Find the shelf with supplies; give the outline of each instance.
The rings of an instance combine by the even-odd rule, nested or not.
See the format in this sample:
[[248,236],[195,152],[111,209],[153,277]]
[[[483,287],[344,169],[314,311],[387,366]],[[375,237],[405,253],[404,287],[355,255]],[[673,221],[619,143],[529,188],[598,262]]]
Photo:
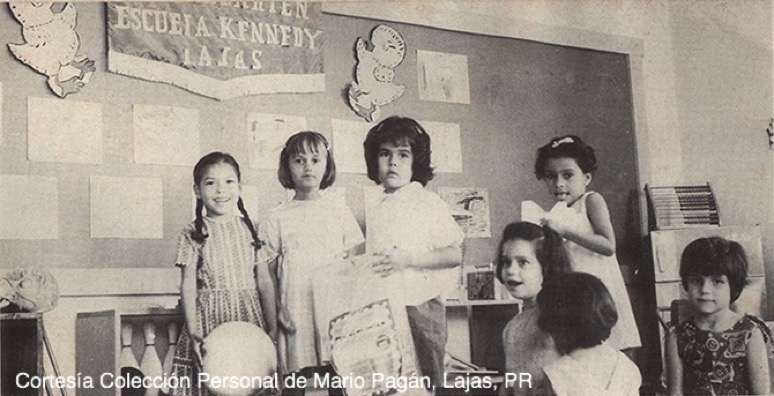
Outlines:
[[497,278],[494,273],[495,267],[492,263],[482,265],[474,266],[475,265],[463,266],[461,269],[459,286],[457,290],[446,297],[446,305],[451,307],[462,306],[476,306],[519,305],[522,301],[512,298],[505,287]]
[[521,309],[522,301],[511,297],[507,290],[494,275],[495,266],[490,263],[482,265],[464,265],[461,270],[458,287],[455,291],[445,297],[449,335],[447,349],[450,353],[474,364],[495,371],[504,370],[504,356],[502,342],[502,332],[505,326]]
[[[142,374],[153,377],[162,375],[164,369],[171,361],[178,335],[184,321],[180,308],[147,307],[129,311],[108,310],[104,311],[78,313],[76,319],[76,370],[85,377],[99,379],[104,375],[110,376],[106,379],[108,384],[119,381],[123,377],[127,377]],[[101,387],[101,381],[95,381],[93,389],[89,389],[89,394],[100,395],[118,395],[118,387]]]
[[448,299],[444,300],[447,307],[457,307],[480,306],[491,306],[512,305],[516,305],[520,307],[521,301],[517,299],[503,299],[481,300],[472,300]]

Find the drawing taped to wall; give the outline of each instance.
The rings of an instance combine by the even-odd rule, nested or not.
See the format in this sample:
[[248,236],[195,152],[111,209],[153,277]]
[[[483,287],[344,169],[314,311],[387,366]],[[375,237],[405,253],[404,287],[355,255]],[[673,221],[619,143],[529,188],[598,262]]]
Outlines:
[[281,151],[290,136],[300,131],[306,130],[306,118],[302,117],[279,114],[257,113],[249,113],[247,116],[247,122],[250,157],[250,167],[259,169],[272,170],[278,169],[278,163]]
[[385,25],[378,25],[372,32],[370,41],[371,49],[367,48],[367,42],[362,38],[357,38],[356,47],[358,62],[356,69],[356,82],[351,83],[349,89],[349,101],[352,108],[359,116],[370,122],[379,118],[380,112],[379,107],[390,103],[402,96],[405,89],[403,85],[393,83],[396,68],[403,61],[405,54],[405,44],[401,35],[394,29]]
[[439,196],[447,203],[450,213],[458,224],[463,230],[467,238],[491,238],[488,191],[484,188],[475,188],[439,187],[438,192]]
[[420,100],[450,103],[470,104],[470,99],[467,56],[461,55],[418,50],[417,57],[418,95]]
[[75,29],[77,15],[74,3],[26,2],[11,2],[9,7],[13,15],[22,26],[22,32],[25,44],[8,44],[9,49],[16,58],[36,71],[47,76],[50,89],[58,96],[63,98],[72,93],[77,93],[90,79],[95,70],[94,61],[79,53],[80,49],[80,39]]

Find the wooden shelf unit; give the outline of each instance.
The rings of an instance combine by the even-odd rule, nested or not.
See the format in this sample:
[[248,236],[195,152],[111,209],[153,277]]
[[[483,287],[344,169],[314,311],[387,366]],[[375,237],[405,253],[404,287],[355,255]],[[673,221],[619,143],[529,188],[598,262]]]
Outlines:
[[24,383],[28,382],[29,378],[35,376],[43,377],[44,373],[43,358],[44,354],[43,325],[42,314],[30,313],[1,313],[0,318],[0,395],[10,395],[19,396],[36,395],[41,396],[45,393],[43,387],[34,388],[30,387],[22,388],[18,387],[16,380],[18,374],[24,374],[28,376],[20,378]]
[[120,376],[119,360],[121,349],[121,330],[124,324],[131,323],[133,327],[132,349],[138,363],[141,359],[145,344],[142,332],[142,323],[152,321],[156,326],[156,334],[155,345],[159,359],[163,360],[169,345],[167,334],[167,324],[177,321],[182,329],[183,316],[178,309],[158,308],[152,308],[125,312],[120,312],[113,310],[78,313],[76,319],[76,366],[77,372],[94,379],[94,389],[79,389],[78,396],[88,395],[115,396],[120,396],[120,389],[100,387],[99,377],[107,373],[112,373],[114,379]]

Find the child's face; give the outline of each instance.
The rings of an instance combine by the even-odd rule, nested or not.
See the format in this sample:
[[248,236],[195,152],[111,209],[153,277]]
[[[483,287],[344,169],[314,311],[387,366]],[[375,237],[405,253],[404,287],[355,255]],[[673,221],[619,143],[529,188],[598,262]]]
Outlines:
[[324,177],[327,165],[327,152],[319,150],[314,151],[311,147],[306,147],[303,153],[300,153],[290,156],[288,165],[295,190],[306,192],[314,191],[318,189]]
[[237,211],[237,204],[241,191],[241,186],[235,170],[232,166],[226,163],[218,163],[208,167],[203,176],[199,184],[194,186],[194,190],[197,198],[201,199],[207,211],[207,216],[211,218],[217,218],[236,215]]
[[541,290],[543,281],[542,268],[536,256],[534,242],[519,239],[515,239],[504,242],[500,259],[502,264],[501,277],[506,288],[513,297],[524,300],[533,300]]
[[578,165],[574,158],[549,158],[546,163],[545,174],[543,179],[549,191],[557,201],[563,201],[570,205],[583,195],[591,180],[591,174],[583,172]]
[[688,279],[686,290],[689,298],[698,313],[707,315],[716,313],[724,309],[728,309],[730,305],[731,293],[730,285],[726,275],[715,275],[707,276],[691,274]]
[[405,144],[398,145],[389,142],[381,144],[377,154],[378,158],[378,175],[380,183],[385,187],[385,192],[391,193],[409,184],[413,174],[412,168],[413,162],[413,154],[410,146]]

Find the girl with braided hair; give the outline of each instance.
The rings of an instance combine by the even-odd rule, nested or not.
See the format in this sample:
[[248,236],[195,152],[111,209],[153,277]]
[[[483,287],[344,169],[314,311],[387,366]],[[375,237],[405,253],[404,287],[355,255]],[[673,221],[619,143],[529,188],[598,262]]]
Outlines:
[[180,385],[191,384],[190,388],[183,386],[172,390],[172,395],[208,395],[206,387],[200,386],[198,379],[201,369],[202,341],[211,331],[224,322],[239,321],[252,323],[264,329],[272,338],[276,338],[275,293],[267,265],[257,265],[256,255],[261,246],[256,230],[245,208],[241,196],[241,176],[238,163],[230,154],[219,152],[212,152],[201,158],[194,168],[194,190],[196,197],[196,219],[183,229],[179,236],[176,265],[182,269],[181,297],[185,320],[178,342],[172,373],[180,378],[189,377],[190,381],[180,381]]

